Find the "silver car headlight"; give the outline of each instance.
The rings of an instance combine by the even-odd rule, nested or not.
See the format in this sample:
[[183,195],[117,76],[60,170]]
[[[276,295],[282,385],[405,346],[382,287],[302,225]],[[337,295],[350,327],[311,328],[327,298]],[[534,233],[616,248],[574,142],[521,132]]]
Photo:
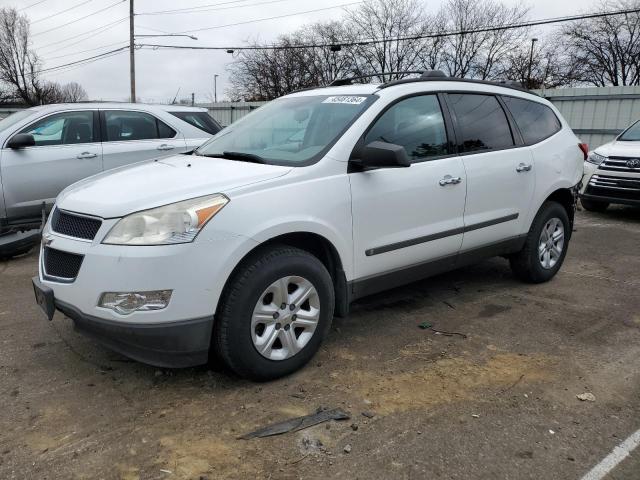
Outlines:
[[131,214],[119,220],[103,240],[103,244],[124,245],[166,245],[192,242],[207,222],[217,214],[230,200],[224,195],[216,194],[183,201]]
[[593,152],[589,152],[588,156],[586,161],[593,164],[598,165],[599,165],[605,161],[608,158],[604,156]]

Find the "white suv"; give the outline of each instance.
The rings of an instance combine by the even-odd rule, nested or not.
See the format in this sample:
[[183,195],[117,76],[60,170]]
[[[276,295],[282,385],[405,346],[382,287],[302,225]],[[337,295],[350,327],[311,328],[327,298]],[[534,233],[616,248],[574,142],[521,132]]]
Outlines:
[[605,211],[610,204],[640,205],[640,121],[637,121],[621,133],[614,141],[601,146],[589,153],[584,165],[584,171],[583,186],[580,193],[581,202],[585,209],[591,211]]
[[177,367],[204,363],[215,353],[237,374],[259,380],[275,378],[300,368],[312,357],[329,330],[333,315],[344,316],[355,299],[493,256],[507,256],[517,277],[530,282],[549,281],[559,269],[567,252],[585,149],[551,103],[526,91],[492,83],[449,78],[430,72],[420,77],[377,85],[334,82],[334,86],[298,92],[273,101],[219,133],[193,153],[140,164],[82,181],[62,192],[43,234],[39,276],[33,279],[37,300],[51,319],[56,309],[73,319],[77,328],[127,356],[153,365]]

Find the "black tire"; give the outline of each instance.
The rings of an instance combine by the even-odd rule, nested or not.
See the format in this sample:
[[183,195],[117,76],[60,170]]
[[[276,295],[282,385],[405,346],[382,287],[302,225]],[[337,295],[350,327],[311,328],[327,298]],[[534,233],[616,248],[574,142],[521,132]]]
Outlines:
[[[521,251],[515,254],[510,257],[510,265],[516,277],[523,281],[530,283],[540,283],[548,281],[553,278],[561,267],[566,256],[567,251],[571,234],[571,228],[569,218],[566,210],[560,203],[549,201],[543,204],[533,221],[527,236],[524,246]],[[556,218],[562,222],[564,229],[564,245],[560,256],[556,263],[553,267],[548,269],[543,267],[540,260],[538,250],[540,237],[543,229],[549,220]]]
[[[304,250],[287,246],[273,246],[252,255],[240,265],[225,288],[215,319],[212,346],[228,367],[240,376],[258,381],[272,380],[289,374],[301,368],[314,356],[330,328],[335,306],[333,283],[330,274],[322,263],[314,256]],[[272,360],[261,355],[254,345],[252,338],[251,321],[254,308],[265,290],[278,279],[291,275],[300,276],[311,282],[317,291],[320,304],[320,317],[314,333],[305,346],[295,355],[283,360]]]
[[593,212],[603,212],[607,209],[610,204],[607,202],[595,201],[591,200],[581,199],[580,201],[585,210]]

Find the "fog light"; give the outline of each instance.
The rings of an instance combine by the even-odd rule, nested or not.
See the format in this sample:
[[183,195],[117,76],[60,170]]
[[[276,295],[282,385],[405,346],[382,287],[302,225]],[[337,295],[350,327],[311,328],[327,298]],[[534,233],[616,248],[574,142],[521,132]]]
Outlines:
[[161,290],[159,291],[135,292],[111,292],[103,293],[97,306],[101,307],[111,309],[123,315],[127,315],[137,311],[151,311],[165,309],[169,303],[172,294],[172,290]]

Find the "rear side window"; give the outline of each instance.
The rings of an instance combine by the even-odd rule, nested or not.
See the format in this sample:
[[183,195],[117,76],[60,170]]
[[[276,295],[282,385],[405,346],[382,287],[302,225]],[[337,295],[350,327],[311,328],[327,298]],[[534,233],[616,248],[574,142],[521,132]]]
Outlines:
[[176,131],[152,115],[143,112],[121,111],[106,110],[104,114],[106,129],[106,141],[117,141],[140,140],[172,138],[176,136]]
[[448,99],[457,119],[458,146],[460,153],[476,151],[502,149],[514,146],[514,139],[505,113],[497,99],[491,95],[469,94],[448,94]]
[[523,99],[511,97],[502,97],[512,115],[523,137],[526,144],[533,144],[539,142],[558,132],[561,128],[560,122],[552,110],[548,107],[539,103]]
[[403,146],[407,154],[412,161],[421,161],[433,157],[445,155],[448,153],[448,146],[446,130],[439,102],[436,95],[422,95],[407,98],[398,102],[385,111],[381,117],[376,121],[365,137],[364,141],[365,145],[375,141],[381,141]]
[[93,111],[76,111],[72,112],[66,112],[50,115],[35,122],[23,129],[19,133],[31,134],[34,138],[36,146],[44,146],[87,143],[94,142],[93,115]]
[[222,129],[209,114],[205,112],[168,112],[176,117],[197,128],[212,135],[214,135]]

